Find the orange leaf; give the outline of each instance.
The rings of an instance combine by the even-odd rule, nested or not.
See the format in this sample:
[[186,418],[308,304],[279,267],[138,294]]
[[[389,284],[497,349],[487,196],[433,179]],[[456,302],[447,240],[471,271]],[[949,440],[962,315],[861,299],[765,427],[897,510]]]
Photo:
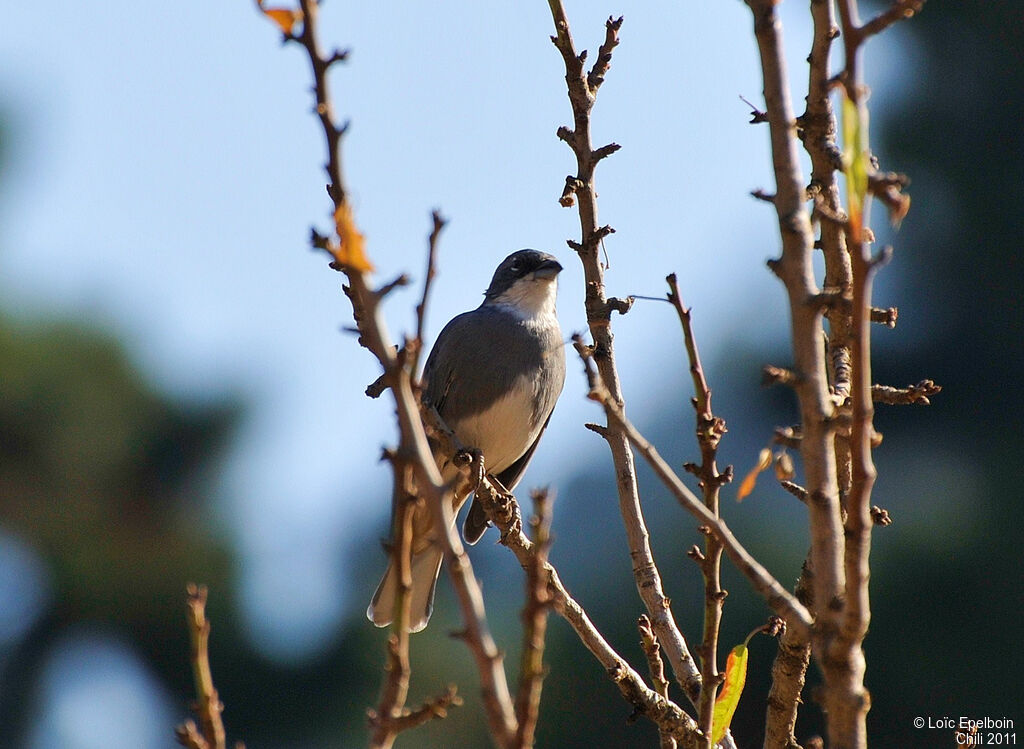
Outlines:
[[772,456],[771,449],[766,447],[762,449],[759,455],[758,463],[744,478],[738,490],[737,497],[737,501],[741,501],[749,495],[754,489],[758,475],[772,465]]
[[747,669],[748,649],[744,643],[733,648],[728,657],[725,673],[725,680],[714,705],[712,729],[712,743],[716,744],[721,741],[729,727],[744,687]]
[[292,35],[295,24],[302,20],[302,9],[273,8],[264,8],[262,0],[257,0],[257,4],[263,14],[277,24],[283,33]]
[[365,255],[365,241],[355,224],[350,207],[347,203],[342,203],[334,213],[339,244],[331,250],[336,262],[344,268],[360,272],[369,272],[373,270],[373,266]]

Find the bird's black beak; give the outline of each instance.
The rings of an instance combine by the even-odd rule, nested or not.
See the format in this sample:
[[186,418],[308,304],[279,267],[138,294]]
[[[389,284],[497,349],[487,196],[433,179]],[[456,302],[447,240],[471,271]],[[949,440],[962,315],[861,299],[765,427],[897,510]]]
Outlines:
[[557,274],[563,270],[563,267],[556,259],[552,258],[542,262],[534,271],[534,277],[541,279],[549,279],[554,278]]

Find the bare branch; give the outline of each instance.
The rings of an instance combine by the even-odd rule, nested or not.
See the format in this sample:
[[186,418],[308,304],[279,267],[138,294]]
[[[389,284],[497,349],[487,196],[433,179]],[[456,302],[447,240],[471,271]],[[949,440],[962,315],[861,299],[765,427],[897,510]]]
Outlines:
[[[699,478],[705,508],[715,516],[719,516],[719,495],[721,486],[731,477],[731,472],[719,473],[716,462],[719,443],[726,430],[725,421],[713,414],[711,401],[712,397],[702,365],[692,325],[691,311],[684,306],[675,274],[671,274],[666,279],[669,286],[668,300],[676,310],[683,331],[685,347],[695,394],[693,401],[696,414],[696,438],[701,455],[701,464],[691,470]],[[712,735],[714,706],[721,679],[717,667],[719,631],[726,592],[721,587],[721,569],[722,543],[716,536],[708,535],[705,540],[705,551],[700,565],[704,580],[705,601],[703,634],[700,648],[702,687],[698,703],[698,727],[707,738]]]
[[924,0],[895,0],[887,10],[882,12],[859,28],[852,30],[857,40],[858,45],[871,36],[879,33],[900,20],[910,19],[923,8]]
[[214,686],[209,659],[210,624],[205,614],[208,591],[206,586],[189,583],[187,589],[188,624],[191,648],[191,660],[196,692],[195,710],[199,718],[200,731],[194,722],[188,721],[176,729],[176,737],[181,744],[192,749],[226,749],[226,734],[221,716],[223,705]]
[[[799,443],[808,498],[814,590],[813,602],[840,602],[845,586],[842,546],[843,536],[834,445],[833,404],[823,338],[822,307],[806,303],[820,292],[814,280],[813,255],[815,239],[805,203],[807,192],[800,168],[796,138],[797,128],[788,81],[778,6],[773,0],[746,0],[753,16],[755,34],[760,54],[776,184],[775,206],[782,243],[782,255],[772,268],[786,287],[790,310],[794,368],[801,376],[794,387],[799,402],[801,433]],[[818,107],[801,120],[806,141],[809,126],[824,123],[823,146],[816,151],[827,158],[834,146],[828,147],[829,110],[825,110],[829,80],[827,76],[828,44],[835,34],[816,19],[815,44],[811,57],[812,85],[807,104]],[[839,628],[839,611],[830,605],[821,605],[815,613],[815,635],[825,639]],[[832,182],[833,159],[814,164],[817,178]],[[831,209],[831,195],[814,200],[818,212]],[[790,634],[805,641],[808,634],[793,626],[793,619],[786,616]],[[795,716],[795,702],[783,706],[788,715],[774,718],[784,723]],[[845,294],[841,284],[826,280],[829,286]],[[811,11],[828,4],[816,3]]]
[[[328,155],[326,168],[330,181],[328,192],[334,205],[335,239],[312,231],[312,245],[329,251],[336,258],[333,267],[345,273],[349,283],[343,287],[352,304],[361,344],[374,354],[384,370],[383,380],[394,395],[400,438],[394,461],[412,474],[418,496],[425,500],[445,542],[449,571],[455,584],[466,625],[466,638],[477,661],[491,730],[500,746],[510,746],[515,734],[515,718],[498,652],[487,630],[479,589],[459,540],[453,529],[452,509],[445,500],[446,492],[429,446],[413,388],[405,349],[399,351],[391,343],[379,309],[380,295],[370,290],[368,275],[371,266],[363,254],[361,236],[355,228],[342,179],[340,143],[345,128],[336,125],[326,83],[326,70],[343,55],[335,53],[328,57],[320,51],[316,24],[319,5],[315,0],[300,0],[303,17],[302,33],[294,38],[307,52],[313,71],[316,112],[324,132]],[[391,699],[381,700],[384,708],[377,717],[384,721],[394,717]],[[401,642],[389,648],[389,663],[401,657]],[[417,723],[403,714],[390,727]],[[436,217],[430,245],[435,246],[440,222]],[[455,704],[441,700],[436,705]]]
[[[660,695],[667,700],[669,683],[665,676],[664,665],[661,656],[661,648],[653,631],[650,620],[645,614],[638,618],[638,626],[641,638],[641,645],[648,663],[654,690]],[[659,734],[660,749],[676,749],[677,743],[674,737],[662,731]]]
[[385,749],[393,744],[399,730],[398,721],[406,715],[405,705],[408,693],[411,670],[409,656],[409,630],[412,576],[411,570],[413,527],[416,498],[413,493],[411,465],[390,450],[384,454],[393,467],[392,526],[391,562],[399,572],[394,615],[387,649],[388,657],[380,700],[376,709],[367,712],[372,730],[370,747]]
[[[443,544],[446,566],[456,592],[465,629],[457,635],[465,641],[473,655],[481,678],[482,696],[491,734],[499,747],[514,747],[518,726],[503,664],[503,657],[489,632],[481,589],[455,527],[455,517],[447,493],[442,491],[432,491],[427,500],[435,519],[435,531]],[[477,452],[472,468],[481,481],[485,475],[481,455]]]
[[910,385],[905,388],[897,388],[875,384],[871,388],[871,395],[874,402],[892,405],[904,405],[908,404],[925,405],[930,405],[930,397],[942,391],[942,387],[936,384],[931,380],[925,379],[914,385]]
[[544,570],[550,545],[550,530],[553,496],[546,488],[531,493],[534,504],[534,515],[531,519],[534,542],[533,553],[526,568],[527,600],[523,613],[524,629],[519,688],[516,700],[516,715],[518,722],[518,730],[515,743],[516,747],[532,747],[538,718],[541,692],[545,669],[543,662],[547,617],[550,605],[550,596]]
[[784,618],[791,628],[807,630],[812,626],[812,617],[805,607],[776,580],[736,539],[722,519],[712,514],[689,489],[652,446],[624,415],[619,407],[613,401],[608,390],[603,384],[584,347],[577,345],[577,350],[585,364],[590,384],[589,398],[603,404],[610,423],[616,424],[630,442],[645,458],[665,485],[683,506],[714,534],[722,543],[726,552],[740,571],[748,578],[755,590],[765,598],[772,610]]
[[[583,74],[583,56],[577,55],[562,0],[548,0],[556,33],[552,38],[565,63],[567,91],[573,113],[573,130],[563,129],[558,132],[575,153],[577,168],[572,194],[578,207],[581,233],[579,242],[569,241],[578,253],[584,270],[585,310],[601,374],[616,403],[624,404],[615,358],[610,322],[611,311],[606,298],[603,267],[599,257],[600,240],[610,232],[599,224],[594,172],[598,160],[592,143],[590,117],[598,89],[608,68],[612,48],[617,44],[622,19],[607,21],[605,40],[589,78]],[[678,681],[691,701],[697,701],[700,688],[699,671],[676,624],[650,547],[649,536],[640,505],[633,455],[628,441],[619,429],[609,424],[604,436],[609,447],[615,468],[620,510],[626,531],[637,589]]]
[[440,234],[447,222],[436,209],[431,214],[432,220],[432,229],[429,235],[428,244],[427,260],[421,299],[416,308],[416,331],[417,351],[409,366],[414,377],[418,371],[419,354],[423,349],[426,309],[433,280],[436,274],[436,259]]
[[[610,677],[635,710],[658,724],[660,729],[676,737],[684,747],[696,747],[696,724],[675,704],[662,698],[644,684],[643,680],[609,644],[596,628],[583,608],[565,589],[556,570],[548,560],[542,566],[549,594],[556,612],[574,629],[583,644],[603,666]],[[514,496],[494,484],[488,476],[482,475],[476,485],[475,497],[481,504],[488,518],[501,532],[499,542],[513,553],[524,570],[528,569],[536,552],[535,545],[525,535],[519,506]],[[423,419],[432,437],[440,443],[440,449],[446,454],[456,454],[464,449],[433,407],[424,407]],[[473,468],[467,464],[462,469],[470,472]]]

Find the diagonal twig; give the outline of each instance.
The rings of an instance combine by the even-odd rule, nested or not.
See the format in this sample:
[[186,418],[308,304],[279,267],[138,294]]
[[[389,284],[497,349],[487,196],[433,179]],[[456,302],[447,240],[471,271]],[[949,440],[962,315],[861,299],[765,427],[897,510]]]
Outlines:
[[664,484],[684,507],[707,527],[722,543],[725,550],[739,570],[751,583],[756,591],[764,597],[773,611],[786,620],[788,626],[808,630],[813,626],[813,620],[806,608],[784,587],[741,545],[721,518],[713,515],[661,457],[656,450],[624,415],[602,382],[592,362],[592,355],[577,335],[575,339],[576,349],[584,363],[590,387],[589,397],[603,405],[610,423],[614,422],[637,450],[641,453]]

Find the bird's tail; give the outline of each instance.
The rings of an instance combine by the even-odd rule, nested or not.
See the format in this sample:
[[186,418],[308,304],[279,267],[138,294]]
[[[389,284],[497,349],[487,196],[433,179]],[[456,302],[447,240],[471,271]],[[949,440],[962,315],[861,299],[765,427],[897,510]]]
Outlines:
[[[443,555],[440,545],[435,543],[412,556],[411,577],[410,632],[418,632],[425,628],[432,613],[435,590]],[[390,562],[388,567],[377,589],[367,610],[367,617],[378,627],[388,626],[392,622],[399,583],[399,570]]]

